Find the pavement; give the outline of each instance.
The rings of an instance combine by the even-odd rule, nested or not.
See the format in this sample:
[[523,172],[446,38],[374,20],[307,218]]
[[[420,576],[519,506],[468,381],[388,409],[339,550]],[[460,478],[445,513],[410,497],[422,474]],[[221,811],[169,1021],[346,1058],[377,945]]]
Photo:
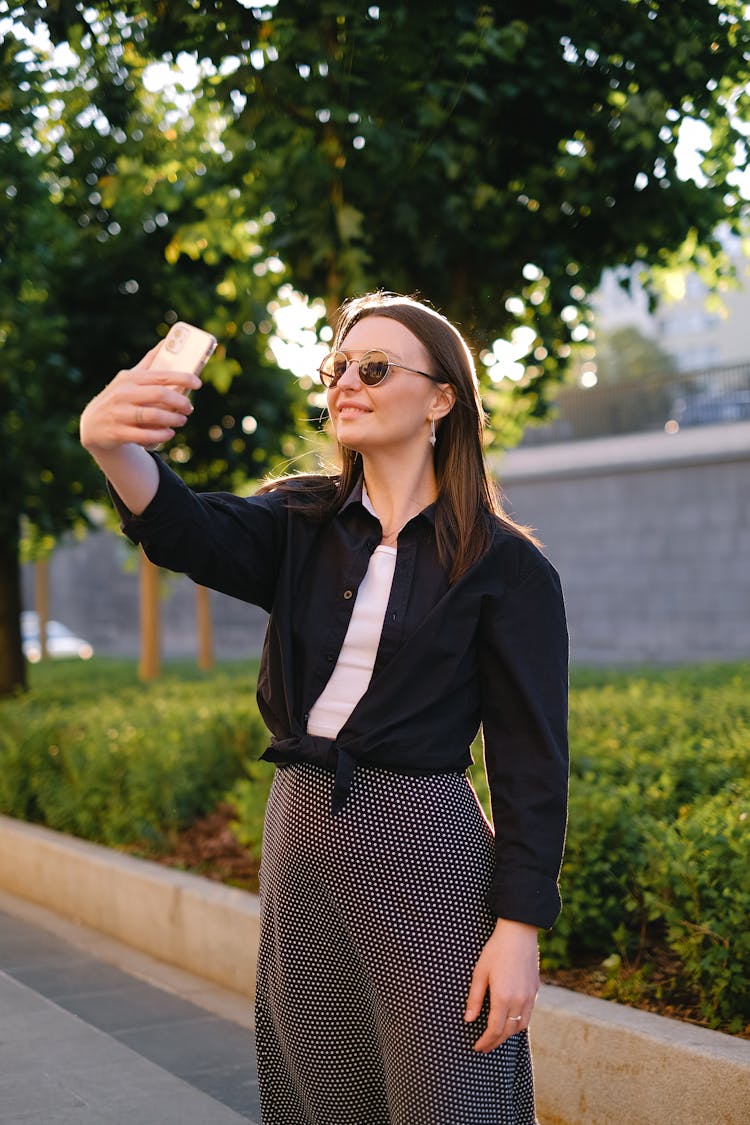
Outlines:
[[251,1006],[214,989],[208,998],[205,985],[141,955],[129,965],[130,954],[109,940],[104,949],[83,929],[4,894],[0,906],[0,1125],[252,1125],[260,1123]]

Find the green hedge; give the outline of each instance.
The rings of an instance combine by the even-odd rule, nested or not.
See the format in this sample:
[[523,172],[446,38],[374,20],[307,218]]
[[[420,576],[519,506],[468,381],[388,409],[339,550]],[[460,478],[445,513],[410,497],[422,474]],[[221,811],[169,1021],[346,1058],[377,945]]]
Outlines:
[[682,964],[681,985],[687,985],[703,1017],[712,1025],[740,1031],[750,1020],[750,939],[747,922],[750,917],[750,719],[749,665],[735,665],[623,674],[580,674],[573,679],[570,722],[572,762],[569,829],[562,883],[564,910],[559,922],[543,943],[544,964],[553,969],[598,957],[637,966],[646,962],[653,944],[662,943]]
[[[605,963],[612,973],[608,995],[628,1002],[648,988],[650,949],[664,946],[681,966],[674,987],[690,995],[709,1024],[738,1032],[750,1022],[750,848],[750,665],[635,672],[576,671],[572,677],[571,724],[572,771],[569,832],[562,881],[564,908],[561,918],[542,943],[543,966],[551,970],[577,964]],[[187,666],[168,666],[163,678],[150,686],[138,684],[133,667],[96,659],[89,664],[47,665],[33,669],[32,693],[0,705],[0,811],[104,843],[155,848],[227,795],[238,810],[237,837],[257,855],[260,849],[263,810],[272,770],[256,759],[268,741],[254,702],[255,667],[229,666],[203,676]],[[471,772],[482,802],[489,807],[481,759]]]
[[186,667],[170,666],[162,679],[145,685],[138,683],[133,666],[99,660],[86,664],[50,665],[34,669],[34,691],[0,706],[0,812],[109,845],[163,846],[167,839],[214,806],[242,771],[246,760],[256,758],[268,741],[254,702],[256,666],[239,667],[204,676]]

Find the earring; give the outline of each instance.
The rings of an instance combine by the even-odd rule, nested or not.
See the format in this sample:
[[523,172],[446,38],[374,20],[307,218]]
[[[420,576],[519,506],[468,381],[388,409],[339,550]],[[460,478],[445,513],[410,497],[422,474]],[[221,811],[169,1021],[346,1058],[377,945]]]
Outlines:
[[436,431],[434,418],[429,418],[430,424],[430,433],[429,442],[432,447],[434,447],[436,443]]

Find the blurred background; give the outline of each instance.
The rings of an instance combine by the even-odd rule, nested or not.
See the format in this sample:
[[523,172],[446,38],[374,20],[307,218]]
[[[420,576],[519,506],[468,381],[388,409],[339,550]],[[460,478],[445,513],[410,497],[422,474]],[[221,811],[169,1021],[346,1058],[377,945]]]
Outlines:
[[198,656],[203,662],[258,654],[264,627],[263,614],[239,603],[195,592],[188,580],[145,575],[142,561],[117,532],[99,473],[77,443],[77,418],[85,402],[119,369],[134,362],[180,318],[203,326],[221,341],[189,425],[162,453],[195,488],[250,492],[264,474],[331,465],[316,367],[331,338],[326,320],[346,297],[378,287],[422,295],[457,323],[474,348],[490,427],[488,453],[517,518],[537,528],[568,592],[574,662],[729,660],[750,655],[750,386],[747,135],[750,32],[743,3],[725,0],[664,8],[647,0],[581,6],[565,0],[537,5],[531,22],[523,4],[434,3],[428,13],[404,3],[329,2],[15,3],[0,2],[0,450],[6,486],[0,499],[0,692],[11,693],[26,682],[20,612],[26,609],[26,658],[40,654],[39,619],[62,623],[97,653],[143,657],[144,631],[152,630],[143,675],[155,674],[159,656]]

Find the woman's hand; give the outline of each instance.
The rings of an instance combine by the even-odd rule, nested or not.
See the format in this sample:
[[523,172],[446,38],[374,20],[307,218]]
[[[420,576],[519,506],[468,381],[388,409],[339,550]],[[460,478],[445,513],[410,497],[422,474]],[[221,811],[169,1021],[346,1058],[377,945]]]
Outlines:
[[201,379],[188,372],[160,370],[151,366],[158,349],[154,348],[133,368],[120,371],[110,383],[85,408],[80,421],[80,437],[82,445],[92,453],[111,451],[130,443],[147,448],[153,448],[173,437],[177,428],[183,426],[194,409],[186,393],[201,387]]
[[540,983],[537,928],[510,920],[498,919],[494,932],[485,945],[474,969],[464,1016],[465,1022],[472,1022],[478,1017],[488,988],[490,997],[490,1009],[486,1029],[474,1046],[475,1051],[486,1053],[495,1049],[511,1036],[528,1027]]

